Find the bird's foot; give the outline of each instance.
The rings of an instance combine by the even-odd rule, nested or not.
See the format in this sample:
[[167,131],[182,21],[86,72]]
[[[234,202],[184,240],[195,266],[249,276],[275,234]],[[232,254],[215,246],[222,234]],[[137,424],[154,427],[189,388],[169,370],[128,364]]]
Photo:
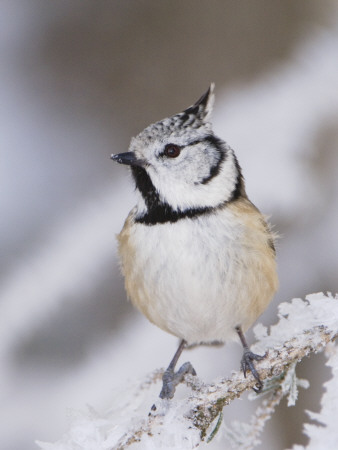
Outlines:
[[245,348],[241,362],[241,367],[245,378],[248,370],[250,370],[250,371],[257,382],[256,387],[253,387],[253,389],[256,393],[260,392],[263,386],[263,384],[256,369],[255,368],[253,361],[259,361],[265,358],[262,356],[255,354],[249,350]]
[[173,369],[169,367],[164,373],[162,378],[163,384],[162,389],[160,393],[160,398],[165,399],[173,399],[177,385],[183,381],[186,374],[196,375],[196,372],[190,362],[185,362],[176,373]]

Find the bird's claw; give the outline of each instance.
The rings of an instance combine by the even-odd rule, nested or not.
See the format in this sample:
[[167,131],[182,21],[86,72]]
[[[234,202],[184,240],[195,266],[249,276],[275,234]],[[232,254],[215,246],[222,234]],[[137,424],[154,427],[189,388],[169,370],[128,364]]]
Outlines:
[[186,374],[196,375],[196,372],[190,362],[185,362],[176,373],[172,368],[168,368],[164,373],[162,379],[163,384],[162,389],[159,396],[163,399],[173,399],[177,385],[183,381]]
[[245,377],[248,370],[251,372],[257,383],[255,388],[254,386],[253,389],[256,393],[258,393],[262,390],[263,384],[256,369],[255,368],[253,361],[259,361],[265,358],[263,357],[265,356],[258,355],[254,353],[249,350],[245,350],[241,361],[241,368]]

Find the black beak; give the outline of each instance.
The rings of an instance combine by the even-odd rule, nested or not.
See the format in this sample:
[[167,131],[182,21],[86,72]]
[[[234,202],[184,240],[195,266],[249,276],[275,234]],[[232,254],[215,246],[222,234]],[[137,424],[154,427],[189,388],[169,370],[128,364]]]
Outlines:
[[111,155],[111,159],[119,163],[120,164],[124,164],[126,165],[143,167],[145,166],[144,160],[138,159],[137,158],[134,152],[125,152],[127,153],[113,154]]

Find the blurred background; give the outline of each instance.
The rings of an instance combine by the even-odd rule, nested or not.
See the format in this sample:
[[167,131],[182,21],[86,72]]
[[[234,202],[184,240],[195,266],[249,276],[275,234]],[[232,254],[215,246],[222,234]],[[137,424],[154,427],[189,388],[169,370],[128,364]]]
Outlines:
[[[0,149],[1,254],[0,269],[0,447],[7,450],[36,449],[35,439],[54,442],[68,430],[68,410],[82,410],[88,403],[101,412],[114,405],[115,394],[128,379],[132,384],[156,368],[167,366],[176,348],[177,340],[151,325],[127,302],[117,260],[115,238],[134,202],[133,186],[127,170],[110,161],[110,153],[127,151],[130,138],[152,122],[181,111],[197,100],[213,80],[216,84],[216,103],[213,116],[214,130],[235,149],[245,177],[250,198],[270,219],[281,236],[278,245],[280,290],[261,320],[265,325],[275,323],[278,303],[319,291],[337,292],[338,166],[338,5],[334,0],[235,1],[213,0],[158,1],[150,0],[84,1],[2,0],[0,7]],[[310,390],[301,391],[297,407],[289,408],[282,404],[266,431],[261,448],[281,449],[306,442],[301,425],[307,419],[304,408],[318,412],[323,380],[330,378],[321,354],[299,365],[299,375],[311,380]],[[201,377],[206,380],[228,375],[238,367],[242,351],[236,343],[219,349],[201,348],[186,352]],[[237,414],[241,420],[249,410],[246,398],[224,411],[227,424]],[[225,441],[211,443],[208,448],[227,448]]]

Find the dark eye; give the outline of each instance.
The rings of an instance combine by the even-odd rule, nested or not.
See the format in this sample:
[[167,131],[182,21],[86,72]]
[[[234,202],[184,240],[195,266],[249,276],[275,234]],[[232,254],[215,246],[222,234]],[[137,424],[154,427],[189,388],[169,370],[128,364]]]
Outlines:
[[164,155],[171,158],[175,158],[179,156],[181,149],[179,146],[172,144],[167,144],[165,147],[164,151]]

